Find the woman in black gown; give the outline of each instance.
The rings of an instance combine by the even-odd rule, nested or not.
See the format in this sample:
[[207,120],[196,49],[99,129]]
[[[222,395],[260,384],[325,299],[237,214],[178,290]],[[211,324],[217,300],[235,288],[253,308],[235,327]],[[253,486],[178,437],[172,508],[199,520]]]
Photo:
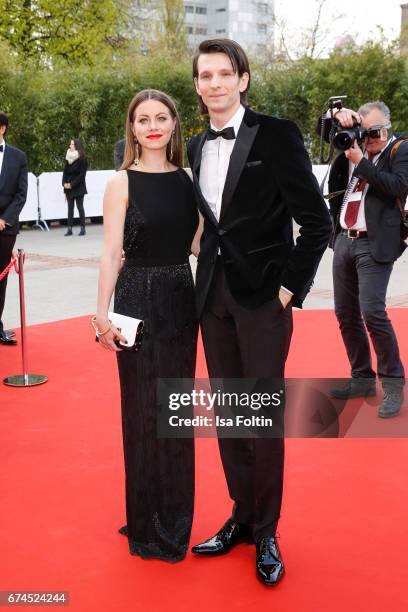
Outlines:
[[[169,439],[157,437],[156,386],[158,378],[194,378],[198,324],[196,318],[193,281],[189,261],[190,250],[196,251],[194,238],[198,224],[198,217],[190,178],[182,168],[182,139],[178,115],[173,102],[167,95],[155,90],[144,90],[135,96],[130,105],[127,118],[125,154],[122,169],[108,181],[104,199],[104,249],[101,263],[96,321],[101,346],[117,352],[121,392],[123,439],[126,482],[126,503],[127,525],[119,531],[128,538],[130,552],[144,557],[175,561],[183,559],[187,551],[192,522],[194,493],[194,439]],[[145,331],[140,352],[120,351],[113,340],[122,338],[117,329],[109,323],[107,312],[113,291],[115,289],[114,312],[145,320]],[[122,247],[125,253],[125,262],[121,269]]]

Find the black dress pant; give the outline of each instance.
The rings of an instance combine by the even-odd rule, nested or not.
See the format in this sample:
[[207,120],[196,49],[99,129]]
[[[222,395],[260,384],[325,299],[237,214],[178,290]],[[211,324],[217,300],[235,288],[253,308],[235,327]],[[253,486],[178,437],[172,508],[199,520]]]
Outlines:
[[85,225],[85,215],[83,202],[84,200],[84,196],[79,196],[75,198],[69,198],[67,195],[68,213],[68,217],[67,224],[72,227],[73,223],[74,215],[74,207],[76,202],[80,220],[80,225],[83,226]]
[[[280,379],[284,377],[284,368],[290,344],[293,326],[291,305],[284,310],[278,297],[254,310],[247,309],[238,304],[229,291],[220,258],[217,258],[216,268],[201,322],[205,354],[210,378],[247,378]],[[284,438],[224,438],[218,437],[219,447],[230,496],[234,502],[232,518],[237,522],[250,526],[255,543],[267,535],[274,535],[280,514],[282,498],[284,458]]]
[[[0,273],[5,269],[10,262],[14,245],[16,240],[16,235],[4,235],[0,231]],[[6,275],[0,283],[0,334],[3,330],[2,316],[4,308],[8,275]]]
[[351,367],[351,377],[375,378],[376,375],[372,367],[370,348],[366,328],[370,335],[377,358],[379,378],[404,378],[404,370],[400,357],[397,339],[386,309],[386,294],[389,280],[393,267],[393,263],[377,263],[370,254],[368,238],[351,239],[341,233],[336,239],[334,251],[333,272],[335,311]]

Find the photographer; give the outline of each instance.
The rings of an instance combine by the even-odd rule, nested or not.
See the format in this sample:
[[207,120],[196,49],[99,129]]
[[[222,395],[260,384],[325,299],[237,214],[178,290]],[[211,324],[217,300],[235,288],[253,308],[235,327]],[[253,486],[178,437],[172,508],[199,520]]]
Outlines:
[[[376,375],[372,367],[370,348],[366,328],[369,332],[377,358],[378,374],[383,386],[384,396],[378,412],[379,417],[393,417],[399,413],[403,399],[404,371],[394,330],[387,314],[385,302],[387,288],[394,262],[406,247],[401,234],[402,215],[398,203],[404,202],[408,191],[408,142],[391,134],[390,110],[382,101],[365,103],[357,112],[349,109],[335,109],[333,114],[335,123],[327,116],[321,120],[324,137],[328,140],[330,129],[334,144],[345,150],[335,158],[329,174],[329,193],[339,192],[330,199],[330,209],[334,227],[331,245],[334,249],[333,274],[335,311],[351,367],[351,378],[346,387],[332,390],[332,396],[343,399],[376,395]],[[354,130],[346,133],[342,128]]]

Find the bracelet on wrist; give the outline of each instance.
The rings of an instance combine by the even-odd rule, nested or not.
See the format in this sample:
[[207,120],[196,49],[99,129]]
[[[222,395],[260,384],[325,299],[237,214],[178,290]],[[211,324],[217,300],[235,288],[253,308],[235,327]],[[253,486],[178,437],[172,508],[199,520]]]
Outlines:
[[110,331],[111,329],[111,324],[110,320],[107,327],[105,330],[101,331],[98,329],[96,321],[96,316],[95,316],[91,318],[91,323],[95,331],[96,335],[98,338],[104,335]]

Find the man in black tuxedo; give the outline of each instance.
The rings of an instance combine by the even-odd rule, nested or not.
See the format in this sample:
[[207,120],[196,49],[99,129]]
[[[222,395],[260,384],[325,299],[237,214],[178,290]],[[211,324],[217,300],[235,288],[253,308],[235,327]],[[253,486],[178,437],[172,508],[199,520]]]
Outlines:
[[[382,382],[384,396],[377,415],[384,418],[396,416],[400,411],[403,399],[404,370],[400,357],[397,339],[386,311],[386,293],[394,262],[407,247],[401,236],[401,210],[408,192],[408,142],[403,138],[398,138],[390,133],[391,123],[389,109],[382,101],[365,103],[357,112],[350,109],[336,110],[334,117],[341,127],[350,128],[358,124],[369,131],[362,145],[364,153],[355,139],[352,147],[336,157],[332,165],[329,177],[329,189],[332,193],[341,192],[329,201],[334,227],[332,242],[334,248],[333,275],[335,310],[351,367],[351,378],[346,387],[332,390],[333,396],[341,399],[376,395],[376,375],[372,367],[371,354],[366,328],[369,332],[377,358],[378,375]],[[324,133],[327,140],[331,126],[331,119],[326,116],[323,120]]]
[[[188,153],[197,198],[204,223],[198,259],[196,282],[197,300],[208,370],[211,378],[234,379],[283,379],[292,331],[292,305],[300,307],[312,284],[317,267],[328,242],[331,228],[330,217],[314,176],[301,134],[294,123],[254,112],[247,105],[246,97],[250,82],[250,72],[247,57],[239,44],[227,39],[213,39],[200,44],[193,61],[193,75],[201,111],[209,114],[211,128],[196,136],[189,142]],[[256,544],[256,567],[258,577],[267,585],[276,584],[283,575],[284,567],[275,536],[280,513],[283,483],[284,443],[282,438],[220,438],[219,447],[230,495],[234,502],[232,516],[215,536],[192,548],[193,552],[205,556],[225,553],[236,544],[247,539]],[[301,226],[299,238],[294,246],[292,218]]]
[[[6,115],[0,112],[0,273],[10,262],[13,249],[19,229],[19,214],[25,203],[27,195],[28,176],[27,171],[27,161],[25,153],[7,144],[4,139],[9,123]],[[4,330],[2,320],[8,276],[6,275],[0,283],[0,343],[7,345],[15,345],[14,333]]]

